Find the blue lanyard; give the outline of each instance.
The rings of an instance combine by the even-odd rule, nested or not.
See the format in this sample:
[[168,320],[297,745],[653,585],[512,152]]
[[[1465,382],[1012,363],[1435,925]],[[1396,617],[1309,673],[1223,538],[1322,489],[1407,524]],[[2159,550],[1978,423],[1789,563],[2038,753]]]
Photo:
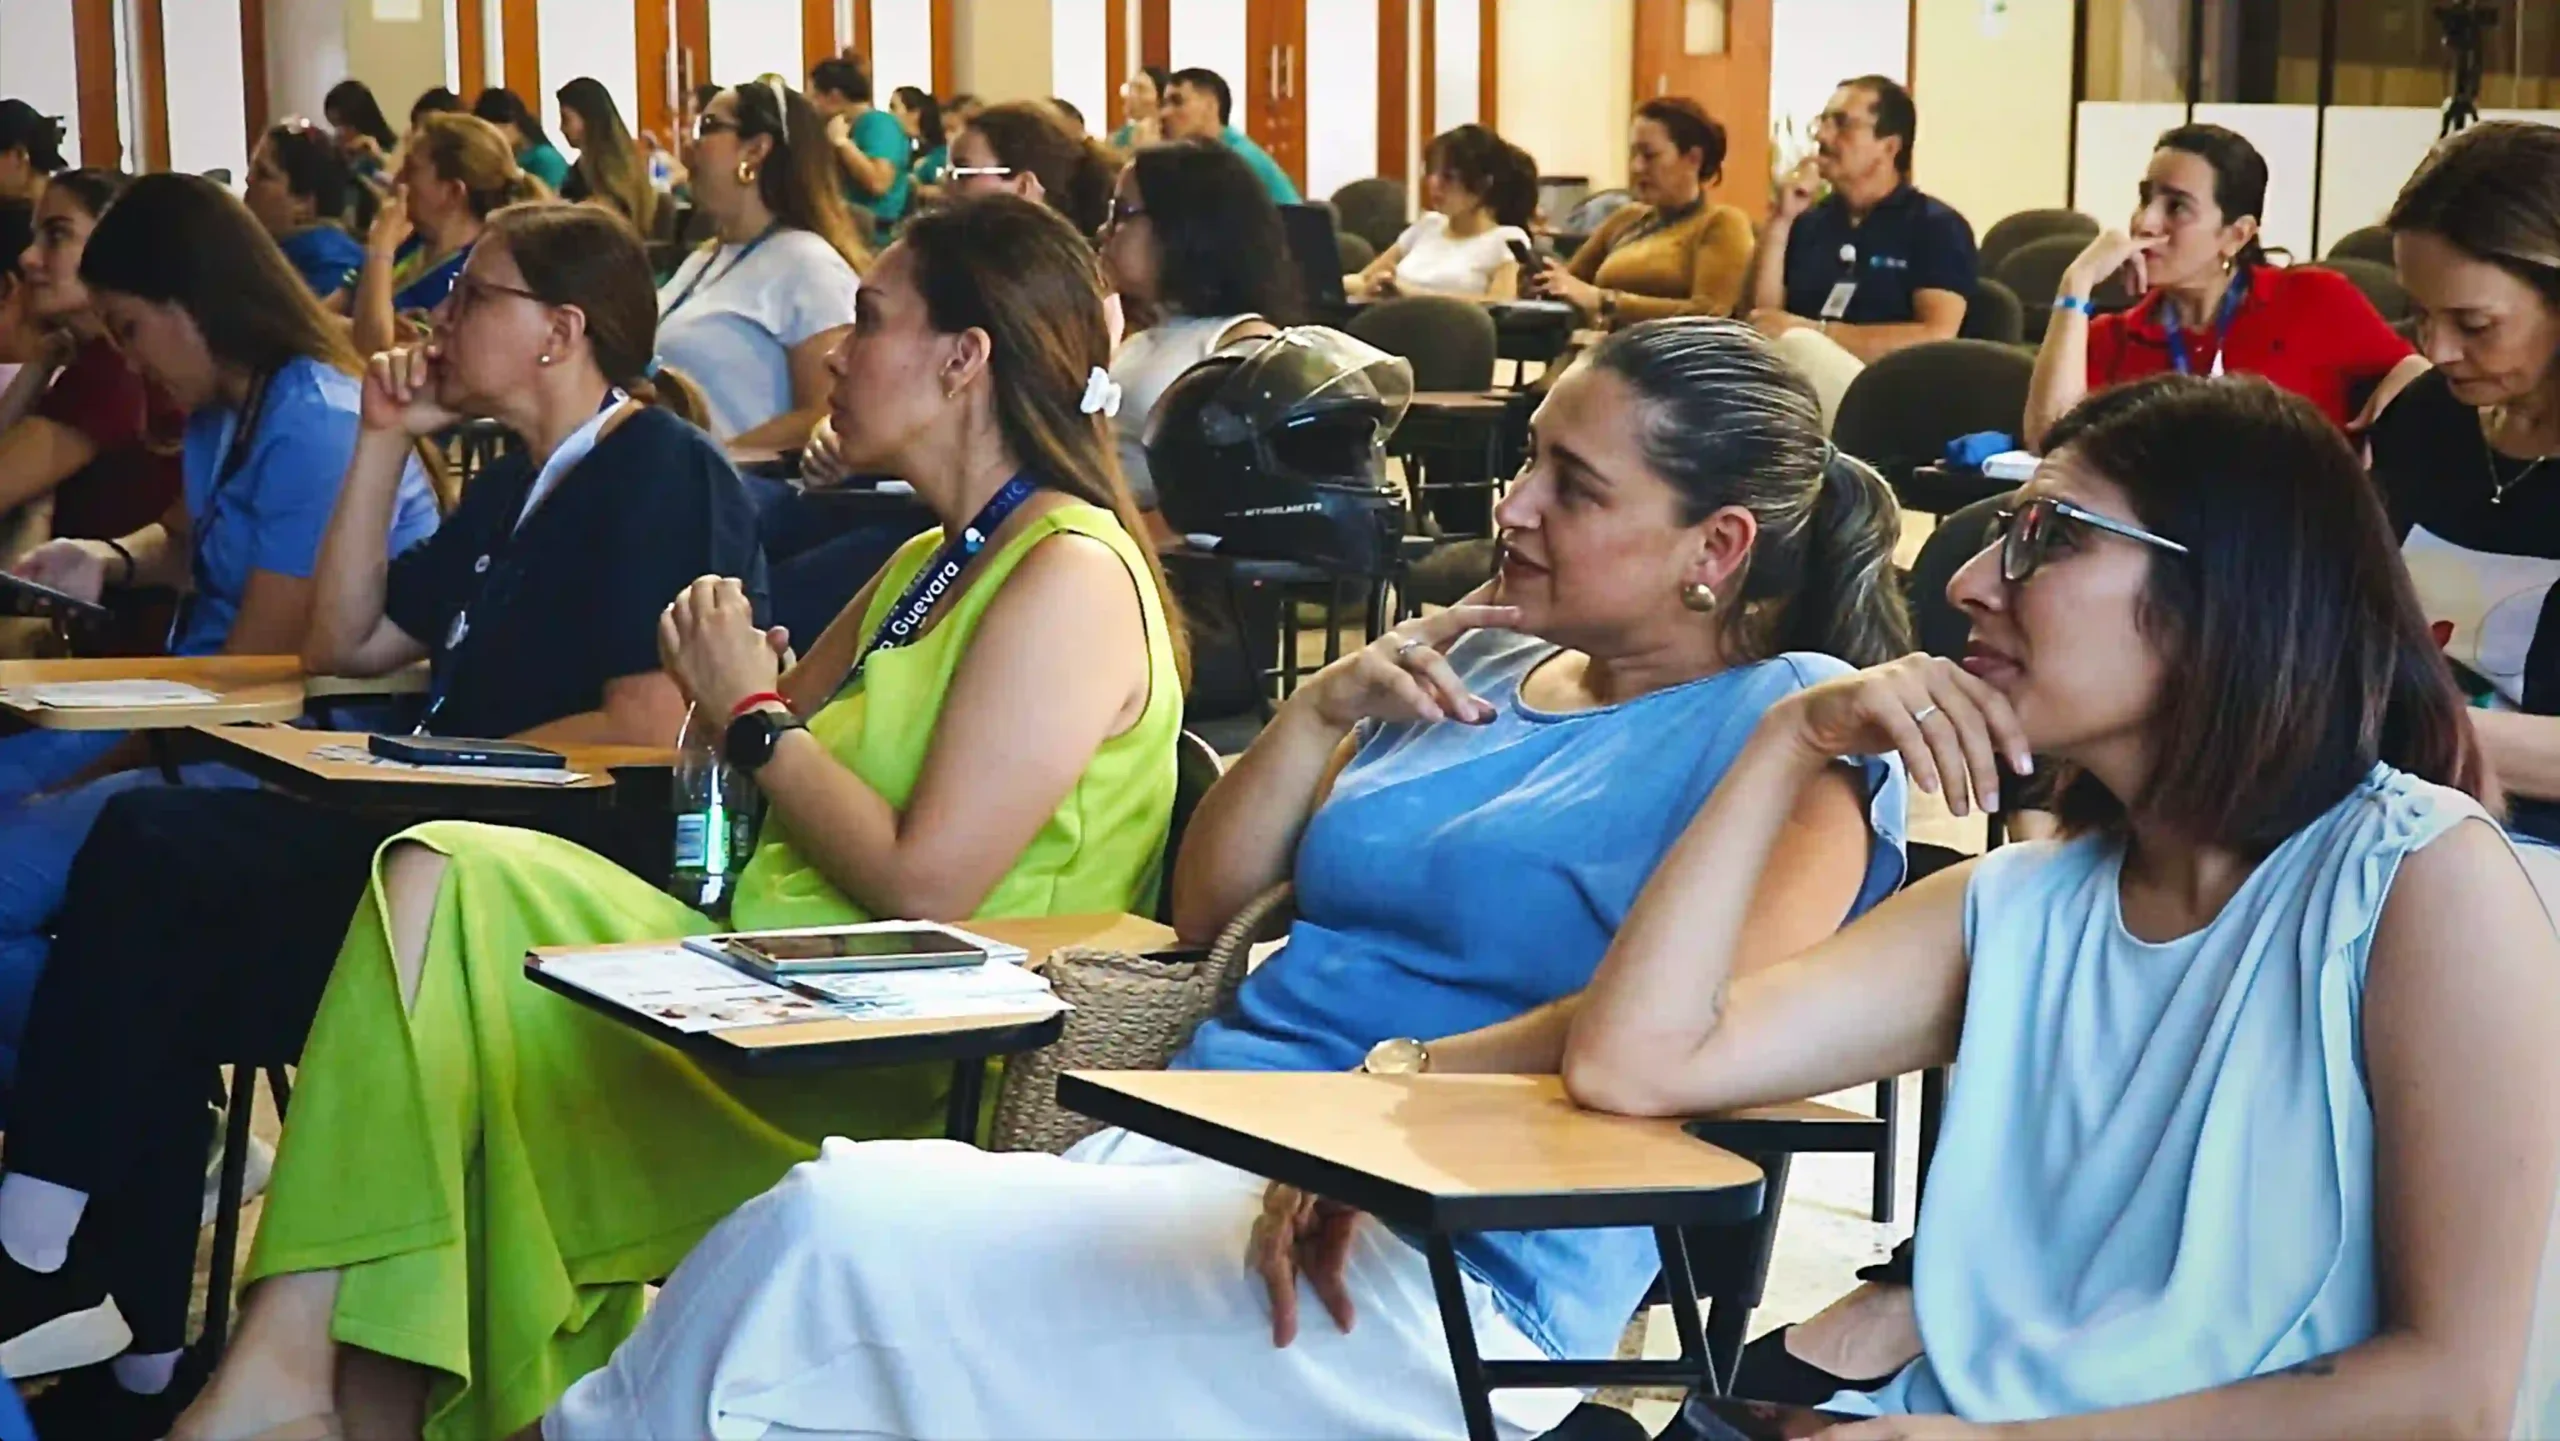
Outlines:
[[899,596],[888,617],[874,633],[838,688],[839,697],[858,683],[869,660],[880,651],[914,644],[937,603],[944,597],[972,559],[983,550],[989,537],[1040,487],[1027,475],[1017,475],[989,499],[957,539],[948,539]]
[[[694,296],[712,278],[709,274],[712,256],[706,256],[703,265],[674,300],[662,308],[659,318],[661,325]],[[781,222],[776,221],[754,239],[746,244],[728,266],[721,270],[717,279],[724,279],[735,271],[760,247],[782,227]]]
[[[2223,354],[2230,328],[2247,293],[2247,273],[2243,271],[2233,276],[2219,307],[2214,328],[2214,375],[2223,374]],[[2161,302],[2162,324],[2172,366],[2180,375],[2193,375],[2193,363],[2186,336],[2175,306],[2164,294]]]
[[237,415],[231,436],[207,492],[202,515],[191,519],[190,588],[175,609],[164,647],[175,654],[201,598],[211,559],[211,537],[220,514],[220,501],[227,487],[246,466],[257,430],[264,417],[266,400],[274,376],[272,372],[257,378]]

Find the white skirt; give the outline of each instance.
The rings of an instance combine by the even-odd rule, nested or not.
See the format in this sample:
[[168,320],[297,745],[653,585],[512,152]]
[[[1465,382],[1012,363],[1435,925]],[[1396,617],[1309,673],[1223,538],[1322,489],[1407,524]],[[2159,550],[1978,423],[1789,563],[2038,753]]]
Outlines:
[[[722,1222],[677,1270],[644,1323],[604,1368],[573,1385],[542,1424],[548,1441],[824,1436],[1132,1441],[1161,1438],[1451,1437],[1465,1428],[1424,1254],[1373,1220],[1362,1225],[1346,1271],[1356,1327],[1342,1334],[1302,1283],[1299,1334],[1289,1349],[1273,1347],[1264,1284],[1246,1267],[1246,1243],[1266,1185],[1261,1179],[1126,1132],[1105,1131],[1063,1156],[988,1153],[949,1141],[826,1141],[821,1154]],[[1500,1312],[1489,1289],[1470,1277],[1464,1282],[1478,1346],[1486,1360],[1543,1360],[1543,1353]],[[1507,1438],[1551,1429],[1582,1398],[1576,1390],[1495,1391],[1495,1416]]]

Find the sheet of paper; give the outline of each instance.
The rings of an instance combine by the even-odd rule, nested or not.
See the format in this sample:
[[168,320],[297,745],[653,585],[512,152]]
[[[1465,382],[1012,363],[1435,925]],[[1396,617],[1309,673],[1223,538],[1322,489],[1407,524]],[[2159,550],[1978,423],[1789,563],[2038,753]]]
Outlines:
[[1008,961],[992,961],[980,966],[862,974],[820,974],[793,978],[798,987],[826,995],[835,1013],[856,1019],[954,1018],[967,1016],[1013,1014],[1045,1015],[1067,1010],[1041,977]]
[[654,947],[621,949],[551,958],[542,965],[546,973],[621,1007],[687,1033],[828,1018],[832,1008],[808,997],[758,979],[676,944]]
[[220,695],[185,683],[143,679],[46,683],[13,689],[8,694],[13,701],[58,709],[204,705],[220,702]]
[[373,754],[363,746],[333,745],[316,746],[310,754],[316,760],[365,765],[405,774],[426,775],[472,782],[513,782],[557,786],[571,784],[586,778],[586,774],[561,767],[515,767],[419,765]]

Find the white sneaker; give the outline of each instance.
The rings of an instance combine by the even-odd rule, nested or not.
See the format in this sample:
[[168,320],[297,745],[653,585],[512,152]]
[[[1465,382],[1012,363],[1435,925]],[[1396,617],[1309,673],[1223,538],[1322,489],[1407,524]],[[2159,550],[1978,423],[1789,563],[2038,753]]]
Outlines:
[[[276,1153],[272,1146],[252,1133],[249,1137],[245,1161],[241,1199],[243,1205],[261,1194],[271,1175]],[[220,1108],[216,1108],[215,1140],[205,1173],[199,1227],[211,1225],[215,1220],[219,1202],[220,1179],[225,1151],[223,1117]]]

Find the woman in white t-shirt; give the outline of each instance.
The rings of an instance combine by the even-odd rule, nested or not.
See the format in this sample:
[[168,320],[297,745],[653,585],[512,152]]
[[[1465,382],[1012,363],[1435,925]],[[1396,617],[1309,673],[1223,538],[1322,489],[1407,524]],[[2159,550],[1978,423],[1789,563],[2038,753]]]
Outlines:
[[836,189],[823,120],[804,98],[777,83],[751,83],[718,93],[696,122],[690,168],[696,200],[716,225],[716,241],[689,256],[660,290],[659,356],[697,381],[708,400],[710,431],[732,449],[798,449],[823,411],[829,385],[826,358],[851,325],[858,280],[854,262],[866,259]]
[[1528,248],[1531,242],[1526,227],[1535,210],[1537,195],[1536,165],[1528,154],[1479,124],[1464,124],[1434,138],[1426,149],[1425,213],[1363,271],[1346,278],[1346,291],[1352,299],[1438,293],[1470,300],[1508,300],[1517,296],[1518,262],[1513,247]]

